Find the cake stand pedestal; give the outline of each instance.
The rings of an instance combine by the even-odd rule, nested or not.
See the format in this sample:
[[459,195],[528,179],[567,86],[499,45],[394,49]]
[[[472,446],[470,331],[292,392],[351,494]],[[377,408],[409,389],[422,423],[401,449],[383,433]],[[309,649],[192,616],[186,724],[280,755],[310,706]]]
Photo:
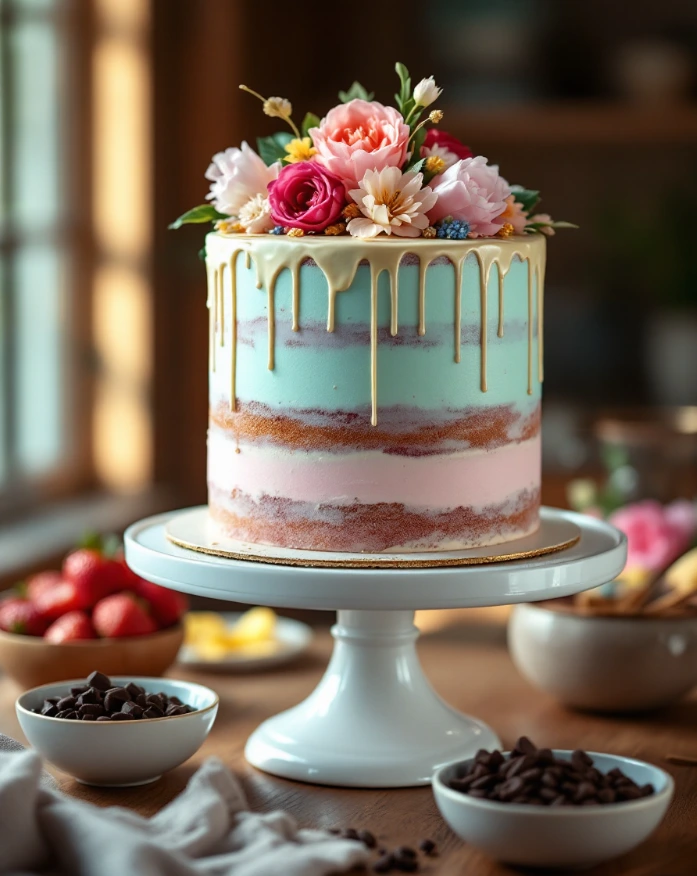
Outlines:
[[[188,510],[149,518],[131,526],[125,534],[126,561],[135,572],[152,582],[189,593],[245,603],[280,607],[338,610],[338,620],[332,631],[336,643],[331,661],[319,685],[304,702],[264,722],[249,738],[244,754],[253,766],[285,778],[326,785],[354,787],[398,787],[428,784],[435,769],[448,762],[474,754],[478,748],[500,747],[498,736],[485,723],[451,709],[432,689],[421,668],[415,646],[418,632],[413,622],[414,610],[509,604],[565,596],[606,583],[622,570],[626,556],[626,540],[619,531],[600,521],[570,512],[542,509],[543,520],[567,520],[580,528],[580,540],[566,550],[530,559],[488,564],[429,568],[310,568],[237,560],[200,553],[173,545],[164,532],[173,516]],[[452,666],[467,686],[467,666]]]

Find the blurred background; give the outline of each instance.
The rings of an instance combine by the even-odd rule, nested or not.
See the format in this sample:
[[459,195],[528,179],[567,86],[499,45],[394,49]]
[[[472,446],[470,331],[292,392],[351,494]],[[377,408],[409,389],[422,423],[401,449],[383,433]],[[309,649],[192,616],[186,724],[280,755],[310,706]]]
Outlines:
[[569,479],[611,473],[624,499],[648,494],[664,500],[697,493],[697,254],[697,4],[688,0],[438,0],[372,4],[364,22],[352,6],[327,11],[326,4],[245,3],[234,0],[0,0],[0,580],[9,580],[63,552],[85,528],[117,529],[154,510],[206,502],[207,326],[205,275],[196,255],[203,233],[198,227],[168,233],[167,223],[204,198],[208,185],[203,176],[212,153],[277,128],[237,83],[290,98],[301,116],[307,109],[322,115],[355,77],[388,104],[396,88],[395,59],[406,63],[415,81],[432,73],[443,89],[444,128],[501,167],[507,180],[542,190],[544,211],[582,226],[550,240],[546,299],[545,472],[543,500],[564,506]]

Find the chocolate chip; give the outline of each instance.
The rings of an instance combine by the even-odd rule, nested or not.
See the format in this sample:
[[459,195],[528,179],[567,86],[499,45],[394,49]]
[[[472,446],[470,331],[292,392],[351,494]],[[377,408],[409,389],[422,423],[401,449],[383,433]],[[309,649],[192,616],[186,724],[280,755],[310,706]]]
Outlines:
[[[419,842],[419,848],[425,855],[430,856],[437,856],[437,848],[435,842],[429,838],[425,838]],[[500,754],[500,752],[493,752],[493,754]],[[503,761],[502,755],[500,760]]]
[[571,763],[574,768],[583,773],[586,767],[590,767],[594,764],[592,758],[585,752],[581,750],[574,750],[571,756]]
[[88,714],[93,715],[95,718],[104,715],[105,711],[101,704],[93,704],[87,703],[79,707],[78,711],[81,716]]
[[343,830],[341,834],[342,837],[349,840],[359,840],[359,835],[356,829],[350,827]]
[[132,720],[131,716],[122,712],[115,712],[110,714],[110,720],[115,721]]
[[[188,710],[185,706],[179,705],[169,705],[164,713],[168,717],[179,715],[186,714]],[[152,708],[157,709],[156,705],[151,707]]]
[[56,705],[59,711],[62,711],[70,709],[74,709],[76,702],[76,698],[72,696],[66,696],[59,700]]
[[389,853],[380,857],[373,865],[373,872],[378,873],[387,873],[391,871],[394,863],[392,856]]
[[95,721],[97,720],[97,716],[93,714],[86,713],[78,715],[79,719],[79,720],[86,721]]
[[144,688],[138,685],[133,682],[129,682],[124,686],[134,701],[138,696],[145,694]]
[[54,717],[69,720],[73,720],[77,718],[77,714],[74,710],[70,709],[66,709],[58,712]]
[[150,705],[143,713],[143,717],[147,719],[151,719],[160,718],[164,717],[164,713],[159,709],[155,706]]
[[150,694],[146,696],[146,704],[154,706],[164,712],[166,705],[163,701],[164,698],[158,694]]
[[44,701],[50,703],[54,704],[54,705],[58,703],[61,698],[60,696],[52,696],[50,697],[46,697]]
[[89,685],[85,684],[81,684],[79,685],[75,685],[70,688],[71,694],[75,697],[77,697],[88,690],[89,690]]
[[89,688],[77,697],[77,704],[80,705],[101,703],[103,698],[99,692],[93,688]]
[[140,706],[143,709],[147,708],[147,702],[144,693],[136,695],[135,700],[136,704]]
[[112,717],[105,715],[103,715],[98,717],[95,719],[99,722],[106,721],[110,721]]
[[415,859],[417,858],[417,852],[413,848],[405,846],[397,847],[393,853],[395,857]]
[[182,701],[176,696],[173,695],[169,697],[169,702],[174,704],[177,705],[183,705]]
[[123,706],[121,710],[121,714],[126,714],[133,719],[139,719],[143,717],[144,711],[140,706],[133,702],[126,702]]
[[55,704],[46,700],[43,705],[39,713],[48,717],[54,717],[58,714],[59,710]]
[[376,847],[377,843],[374,835],[368,830],[364,829],[358,831],[358,838],[367,848],[372,849]]
[[394,868],[401,872],[416,872],[419,867],[418,860],[414,858],[393,856]]
[[111,680],[109,677],[98,671],[93,671],[87,678],[87,683],[89,686],[101,691],[106,691],[113,687]]
[[537,750],[536,746],[531,741],[528,737],[522,735],[515,744],[514,749],[522,754],[534,754]]
[[130,699],[130,695],[122,688],[112,688],[104,695],[104,706],[107,712],[116,712],[120,711],[124,703]]

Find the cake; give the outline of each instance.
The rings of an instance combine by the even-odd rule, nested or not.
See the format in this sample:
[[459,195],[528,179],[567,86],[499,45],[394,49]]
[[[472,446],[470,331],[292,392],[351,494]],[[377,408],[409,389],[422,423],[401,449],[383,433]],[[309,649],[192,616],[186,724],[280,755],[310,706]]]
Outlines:
[[[266,113],[287,120],[294,133],[259,140],[259,155],[246,144],[216,155],[208,171],[212,203],[195,208],[175,223],[213,221],[205,246],[210,324],[208,468],[209,514],[217,534],[235,542],[307,550],[377,554],[449,551],[495,545],[528,536],[538,528],[540,497],[540,399],[543,374],[543,297],[546,235],[563,225],[533,211],[538,192],[508,185],[496,168],[453,137],[431,127],[427,134],[419,116],[441,93],[430,77],[412,89],[404,67],[397,65],[402,85],[396,108],[379,105],[357,84],[325,118],[306,117],[301,131],[293,123],[291,103],[281,98],[262,98]],[[442,114],[435,110],[426,117],[436,124]]]

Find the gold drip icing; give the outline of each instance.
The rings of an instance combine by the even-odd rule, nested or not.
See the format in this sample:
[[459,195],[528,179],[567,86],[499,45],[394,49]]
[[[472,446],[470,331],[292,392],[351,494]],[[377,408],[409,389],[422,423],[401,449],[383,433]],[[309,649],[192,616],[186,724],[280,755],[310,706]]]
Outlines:
[[462,305],[462,280],[464,260],[461,258],[455,262],[455,315],[454,319],[455,331],[455,352],[454,359],[455,363],[460,363],[461,359],[461,341],[462,321],[461,317]]
[[[527,393],[533,393],[534,295],[537,303],[538,379],[543,380],[543,302],[545,238],[538,234],[505,239],[454,241],[438,239],[421,239],[410,250],[405,239],[391,238],[368,241],[347,237],[305,236],[301,238],[236,234],[234,239],[237,246],[229,260],[231,283],[231,409],[236,410],[237,286],[236,268],[238,254],[244,251],[247,270],[254,262],[257,289],[266,289],[268,313],[268,369],[275,368],[275,284],[281,272],[288,268],[292,279],[292,329],[298,331],[301,293],[300,269],[305,259],[312,259],[323,273],[328,285],[327,331],[334,332],[336,320],[336,295],[350,288],[360,262],[369,262],[371,272],[371,322],[370,326],[371,422],[377,425],[378,280],[383,271],[387,272],[390,284],[390,335],[396,336],[399,326],[398,270],[403,256],[410,251],[419,257],[418,334],[426,334],[426,275],[429,264],[439,259],[448,259],[455,269],[454,362],[461,361],[462,285],[464,263],[471,253],[477,258],[480,280],[480,388],[487,392],[488,288],[492,266],[496,265],[498,273],[498,337],[504,335],[504,281],[515,258],[527,263],[528,285],[528,370]],[[221,261],[214,269],[216,242],[209,241],[209,287],[211,370],[215,371],[215,341],[219,319],[221,327],[220,344],[224,345],[224,298],[223,269],[229,262]],[[217,233],[214,238],[230,240],[229,236]]]
[[224,305],[224,272],[226,264],[222,263],[218,269],[217,288],[218,304],[217,302],[219,323],[219,344],[221,348],[224,347],[224,334],[225,328]]
[[299,331],[300,290],[300,263],[296,262],[292,267],[292,328],[293,332]]
[[543,336],[543,318],[545,261],[543,258],[536,266],[537,294],[537,302],[538,312],[537,316],[538,338],[538,379],[541,384],[544,379],[544,374],[543,359],[544,355]]

